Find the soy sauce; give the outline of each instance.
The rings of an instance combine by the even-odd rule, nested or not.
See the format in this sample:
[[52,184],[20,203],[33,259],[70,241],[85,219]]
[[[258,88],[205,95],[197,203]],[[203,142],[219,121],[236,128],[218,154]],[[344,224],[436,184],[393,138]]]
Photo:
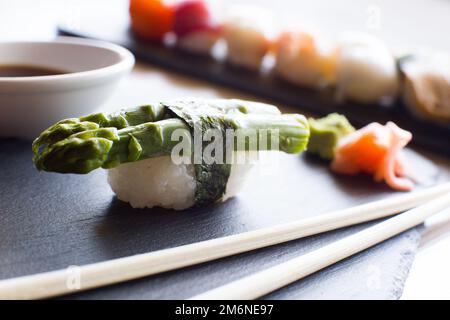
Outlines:
[[0,77],[28,77],[41,76],[58,75],[70,73],[66,71],[50,68],[38,66],[28,65],[0,65]]

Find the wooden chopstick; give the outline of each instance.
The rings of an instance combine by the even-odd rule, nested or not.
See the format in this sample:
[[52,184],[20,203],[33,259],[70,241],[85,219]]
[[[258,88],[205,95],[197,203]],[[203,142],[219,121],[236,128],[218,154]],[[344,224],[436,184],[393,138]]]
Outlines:
[[0,299],[34,299],[51,297],[126,281],[193,265],[248,251],[273,245],[332,230],[392,215],[417,206],[439,196],[450,192],[450,183],[446,183],[431,188],[386,199],[310,218],[248,232],[157,251],[77,267],[79,278],[80,288],[74,288],[67,285],[68,277],[72,275],[65,269],[4,280],[0,280]]
[[380,223],[311,252],[243,278],[196,296],[190,299],[208,300],[206,299],[255,299],[267,294],[320,270],[335,263],[373,246],[398,234],[422,223],[430,216],[443,210],[450,207],[450,193]]

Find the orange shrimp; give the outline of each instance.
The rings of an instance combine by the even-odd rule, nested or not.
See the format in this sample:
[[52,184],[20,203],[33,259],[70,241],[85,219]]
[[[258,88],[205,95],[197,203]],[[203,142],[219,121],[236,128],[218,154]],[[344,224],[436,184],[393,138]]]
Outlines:
[[339,173],[348,174],[354,174],[362,172],[373,175],[376,181],[384,181],[393,189],[405,191],[411,190],[414,186],[413,181],[405,176],[406,172],[405,167],[405,161],[401,153],[402,150],[412,138],[412,134],[400,128],[392,122],[389,122],[384,126],[378,123],[372,123],[365,127],[341,139],[336,149],[336,154],[331,164],[332,170]]

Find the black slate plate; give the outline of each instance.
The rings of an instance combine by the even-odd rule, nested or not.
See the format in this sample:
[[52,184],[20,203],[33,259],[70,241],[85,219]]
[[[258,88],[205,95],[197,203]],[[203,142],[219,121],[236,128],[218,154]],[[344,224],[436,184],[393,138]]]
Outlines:
[[[265,172],[255,168],[240,196],[215,206],[178,212],[160,209],[135,210],[115,198],[106,181],[104,171],[99,170],[87,175],[63,175],[35,171],[31,161],[30,142],[0,138],[0,279],[47,271],[106,260],[190,243],[300,219],[394,195],[385,185],[374,183],[368,176],[338,177],[328,171],[325,163],[318,162],[304,155],[298,156],[280,154],[278,165]],[[264,268],[314,249],[364,228],[366,224],[352,227],[188,268],[108,287],[75,294],[68,298],[86,298],[163,299],[186,298]],[[387,299],[399,297],[420,238],[418,230],[413,229],[379,245],[272,294],[265,298],[364,298]],[[435,167],[411,150],[407,155],[435,183],[437,179]]]
[[286,83],[270,73],[260,74],[234,67],[207,57],[190,54],[173,48],[167,48],[162,45],[142,42],[135,38],[123,21],[124,17],[118,17],[114,20],[114,25],[109,24],[104,29],[95,19],[93,23],[87,23],[74,30],[68,27],[60,26],[59,31],[60,35],[78,36],[105,40],[119,44],[131,50],[137,58],[161,67],[245,92],[280,104],[298,107],[300,111],[306,111],[319,116],[335,112],[344,113],[356,126],[362,126],[375,121],[383,123],[390,121],[394,121],[401,127],[414,132],[413,143],[445,155],[450,155],[450,126],[442,126],[412,117],[400,101],[390,108],[376,105],[361,105],[354,103],[336,104],[333,91],[326,91],[320,92],[301,88]]

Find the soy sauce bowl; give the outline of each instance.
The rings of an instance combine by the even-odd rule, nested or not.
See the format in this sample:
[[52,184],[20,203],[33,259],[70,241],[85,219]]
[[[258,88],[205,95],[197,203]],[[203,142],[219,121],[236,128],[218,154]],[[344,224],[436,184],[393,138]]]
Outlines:
[[39,76],[9,77],[0,77],[0,136],[15,137],[34,139],[40,132],[61,119],[85,115],[96,111],[114,91],[121,79],[130,72],[134,64],[134,57],[128,50],[120,46],[100,41],[69,37],[59,37],[52,41],[42,42],[6,42],[0,43],[0,66],[31,66],[63,71],[63,74]]

